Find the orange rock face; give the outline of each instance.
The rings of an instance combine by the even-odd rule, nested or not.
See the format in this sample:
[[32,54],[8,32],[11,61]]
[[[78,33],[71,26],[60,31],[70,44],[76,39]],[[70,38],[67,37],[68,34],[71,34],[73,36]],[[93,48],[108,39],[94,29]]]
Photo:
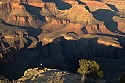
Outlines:
[[86,3],[86,4],[89,8],[91,12],[92,10],[92,12],[97,10],[100,9],[107,9],[111,10],[111,8],[109,7],[104,3],[96,1],[90,1],[80,0],[85,3]]
[[30,5],[37,7],[44,7],[44,3],[27,3]]
[[11,4],[9,3],[2,3],[1,6],[0,10],[1,9],[11,9]]
[[78,5],[78,2],[74,0],[63,0],[63,1],[72,5]]
[[[27,11],[24,5],[20,5],[17,0],[17,3],[16,1],[12,1],[14,2],[10,3],[11,4],[11,8],[12,10],[8,16],[6,17],[5,22],[12,25],[22,26],[26,26],[37,27],[35,28],[40,27],[42,22],[39,20],[37,15],[32,15],[28,12]],[[42,7],[43,5],[43,3],[39,3],[37,2],[35,3],[31,2],[31,6],[32,5],[36,7]]]
[[43,1],[41,0],[9,0],[9,2],[14,3],[36,3],[34,2],[38,3],[41,3]]
[[118,24],[118,30],[124,33],[125,31],[125,18],[120,18],[115,16],[114,18],[113,16],[113,20],[117,22]]
[[36,28],[41,26],[41,22],[37,19],[37,16],[11,16],[11,17],[6,19],[6,22],[13,25],[22,26],[27,26],[36,27]]
[[24,7],[24,6],[14,3],[12,4],[11,5],[12,10],[15,9],[23,9]]
[[114,5],[119,11],[124,11],[125,5],[125,1],[123,0],[112,0],[114,1],[110,0],[104,0],[102,1],[108,4]]
[[104,24],[105,23],[101,23],[93,25],[88,25],[87,24],[86,29],[89,34],[97,34],[102,33],[100,34],[105,33],[111,34],[112,32],[108,30]]

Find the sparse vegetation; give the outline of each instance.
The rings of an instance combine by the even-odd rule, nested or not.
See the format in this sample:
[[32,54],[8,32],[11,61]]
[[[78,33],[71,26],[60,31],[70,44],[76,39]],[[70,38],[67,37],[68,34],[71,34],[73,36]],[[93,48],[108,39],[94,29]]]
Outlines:
[[63,76],[64,75],[63,72],[55,72],[50,75],[52,76],[49,76],[47,80],[48,82],[49,83],[64,83],[64,78],[60,76]]
[[5,76],[1,75],[0,78],[0,83],[10,83],[9,78],[8,80]]
[[87,60],[81,59],[80,61],[79,59],[79,64],[80,68],[78,68],[78,73],[79,73],[88,77],[94,78],[98,78],[103,77],[103,71],[101,71],[99,64],[95,61],[91,60]]

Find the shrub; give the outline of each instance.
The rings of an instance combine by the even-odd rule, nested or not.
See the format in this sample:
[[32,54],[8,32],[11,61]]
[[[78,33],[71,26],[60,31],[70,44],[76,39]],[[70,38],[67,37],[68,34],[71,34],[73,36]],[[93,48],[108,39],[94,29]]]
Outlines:
[[64,75],[63,74],[63,72],[55,72],[51,74],[52,75],[48,77],[47,82],[48,83],[63,83],[64,82],[64,78],[60,76]]
[[80,62],[79,63],[80,69],[79,67],[77,72],[88,77],[97,78],[103,77],[103,71],[100,70],[100,68],[99,64],[95,61],[91,60],[87,60],[82,59],[78,61]]

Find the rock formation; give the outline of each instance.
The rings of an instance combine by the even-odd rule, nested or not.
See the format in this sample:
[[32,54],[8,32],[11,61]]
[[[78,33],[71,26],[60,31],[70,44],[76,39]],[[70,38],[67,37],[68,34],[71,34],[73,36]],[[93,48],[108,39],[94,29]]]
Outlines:
[[7,18],[6,16],[5,22],[12,25],[23,26],[29,26],[37,28],[41,26],[42,22],[39,20],[37,15],[35,16],[36,15],[31,15],[30,13],[26,11],[25,7],[22,5],[17,5],[19,6],[15,6],[14,9],[12,6],[12,10],[8,16]]
[[[33,68],[35,69],[29,69],[25,71],[24,76],[17,80],[15,81],[20,82],[35,82],[36,79],[39,78],[41,79],[36,82],[49,82],[48,78],[49,79],[50,78],[50,80],[55,80],[53,79],[55,78],[56,79],[56,75],[57,77],[57,79],[58,79],[60,80],[57,80],[54,81],[56,82],[61,81],[62,77],[64,81],[65,79],[65,82],[68,82],[66,83],[70,82],[74,83],[78,82],[82,82],[80,80],[81,76],[79,75],[74,74],[63,71],[58,71],[60,70],[54,69],[46,68],[42,70],[38,70],[38,68]],[[54,78],[53,78],[50,77],[53,76]],[[30,81],[27,81],[28,80]]]
[[[0,20],[1,18],[0,27],[0,65],[3,69],[0,70],[0,74],[9,75],[3,72],[4,68],[7,70],[9,63],[12,63],[12,67],[19,64],[22,64],[21,60],[25,60],[23,61],[29,66],[24,68],[32,67],[36,66],[38,63],[43,61],[47,66],[58,67],[57,63],[52,64],[54,59],[59,59],[63,65],[61,69],[65,69],[68,71],[72,70],[74,71],[76,67],[75,62],[82,58],[92,59],[96,57],[106,58],[115,59],[122,59],[125,52],[124,50],[125,44],[124,42],[125,38],[125,31],[124,27],[125,23],[124,5],[124,1],[118,0],[116,1],[108,0],[71,0],[19,0],[0,0]],[[18,54],[19,56],[24,58],[19,60]],[[33,65],[29,62],[33,60]],[[27,53],[35,54],[33,56]],[[7,65],[7,68],[2,66]],[[19,54],[22,52],[22,56]],[[23,53],[27,56],[23,56]],[[27,51],[25,54],[25,50]],[[20,67],[24,66],[25,64]],[[47,61],[50,60],[50,64],[49,61]]]
[[93,1],[89,0],[91,1],[81,0],[80,1],[85,3],[88,7],[91,12],[95,11],[99,9],[107,9],[111,10],[111,8],[104,3],[96,1]]

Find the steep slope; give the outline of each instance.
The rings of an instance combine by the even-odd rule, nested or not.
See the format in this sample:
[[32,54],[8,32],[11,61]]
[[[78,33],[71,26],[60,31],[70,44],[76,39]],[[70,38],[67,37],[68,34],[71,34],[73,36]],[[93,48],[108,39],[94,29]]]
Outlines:
[[26,29],[21,29],[18,27],[11,26],[3,24],[3,22],[4,21],[0,20],[0,67],[3,67],[3,65],[7,65],[14,62],[14,60],[11,55],[15,53],[19,50],[28,46],[30,43],[28,39],[28,33]]
[[118,30],[124,33],[125,31],[124,24],[125,26],[125,18],[121,18],[116,16],[114,18],[113,16],[114,22],[115,20],[118,24]]
[[106,9],[111,10],[111,8],[107,5],[104,3],[97,1],[93,1],[89,0],[91,1],[81,0],[80,1],[86,4],[91,12],[95,11],[99,9]]
[[24,5],[19,5],[17,6],[21,8],[16,8],[11,11],[7,17],[6,16],[5,22],[12,25],[23,26],[35,27],[36,28],[40,27],[42,24],[42,23],[38,18],[37,16],[33,15],[32,15],[28,12],[26,10]]

